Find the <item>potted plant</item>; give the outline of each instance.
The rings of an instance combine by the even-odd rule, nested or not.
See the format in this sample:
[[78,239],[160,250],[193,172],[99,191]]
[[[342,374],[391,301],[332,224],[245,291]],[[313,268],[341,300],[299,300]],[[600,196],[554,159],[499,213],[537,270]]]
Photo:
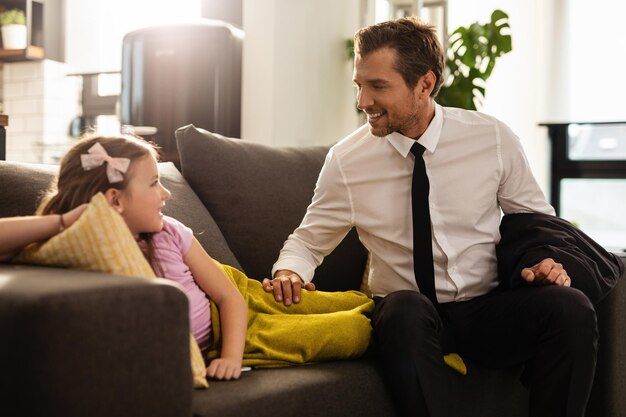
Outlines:
[[512,50],[512,44],[510,32],[509,17],[506,13],[500,10],[496,10],[492,13],[490,21],[484,24],[476,22],[467,27],[461,26],[450,35],[446,61],[446,69],[444,83],[436,98],[437,102],[445,106],[457,107],[474,110],[482,106],[485,96],[486,81],[490,76],[495,65],[496,59]]
[[25,49],[27,46],[27,31],[25,15],[24,11],[19,9],[10,9],[0,13],[0,22],[2,37],[2,44],[4,49]]

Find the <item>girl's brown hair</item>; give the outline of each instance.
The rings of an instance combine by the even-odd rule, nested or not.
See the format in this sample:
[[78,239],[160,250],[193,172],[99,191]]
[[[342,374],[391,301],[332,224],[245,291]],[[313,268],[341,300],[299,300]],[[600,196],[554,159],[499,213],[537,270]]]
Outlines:
[[[129,135],[111,136],[101,136],[89,135],[82,138],[68,151],[61,161],[58,174],[46,193],[38,210],[38,214],[62,214],[82,204],[89,202],[93,196],[100,192],[104,192],[111,188],[123,190],[127,187],[133,174],[134,162],[145,157],[151,156],[158,160],[158,148],[153,144],[146,141],[139,137]],[[106,173],[107,163],[89,170],[84,169],[81,162],[81,154],[87,154],[89,149],[96,143],[102,145],[110,157],[117,158],[130,158],[129,170],[123,174],[123,181],[110,183]],[[158,276],[162,274],[162,270],[154,258],[154,251],[151,234],[145,233],[138,237],[146,242],[145,247],[139,245]]]
[[[138,137],[128,135],[112,136],[98,136],[90,135],[79,140],[66,154],[61,161],[58,175],[44,197],[39,210],[40,214],[64,213],[84,203],[88,203],[94,195],[112,188],[122,190],[126,188],[133,169],[134,161],[150,155],[158,159],[158,152],[155,146]],[[107,163],[90,170],[85,170],[81,163],[81,155],[86,153],[96,143],[100,143],[111,157],[129,158],[131,162],[128,171],[123,176],[123,181],[110,183],[106,174]]]

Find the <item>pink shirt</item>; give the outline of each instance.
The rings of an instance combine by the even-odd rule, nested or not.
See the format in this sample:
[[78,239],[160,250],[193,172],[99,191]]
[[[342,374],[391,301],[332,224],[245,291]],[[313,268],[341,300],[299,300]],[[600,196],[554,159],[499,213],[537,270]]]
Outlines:
[[211,320],[210,301],[207,295],[198,285],[194,279],[189,268],[184,261],[185,254],[189,251],[193,238],[192,230],[178,221],[165,215],[163,231],[153,234],[154,255],[155,261],[159,263],[156,270],[161,272],[164,277],[178,283],[183,289],[189,300],[189,312],[191,332],[203,353],[207,350],[210,342],[211,330]]

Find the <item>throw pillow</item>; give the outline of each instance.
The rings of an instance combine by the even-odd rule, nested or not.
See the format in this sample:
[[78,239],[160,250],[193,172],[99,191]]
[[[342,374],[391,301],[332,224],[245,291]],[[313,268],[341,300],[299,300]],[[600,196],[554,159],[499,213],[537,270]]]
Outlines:
[[[260,280],[268,276],[285,240],[300,223],[312,198],[316,181],[329,147],[292,147],[278,148],[239,139],[227,138],[189,125],[178,129],[176,135],[183,175],[212,215],[247,276]],[[316,271],[314,281],[318,289],[329,291],[360,289],[367,253],[353,229],[338,247],[328,256]]]
[[[97,194],[92,199],[89,205],[78,220],[65,230],[42,243],[31,244],[15,257],[13,262],[73,268],[90,271],[95,271],[132,277],[154,278],[155,274],[140,249],[122,217],[115,210],[111,208],[103,194]],[[195,340],[190,335],[191,362],[194,387],[209,387],[206,378],[206,371],[200,350]]]

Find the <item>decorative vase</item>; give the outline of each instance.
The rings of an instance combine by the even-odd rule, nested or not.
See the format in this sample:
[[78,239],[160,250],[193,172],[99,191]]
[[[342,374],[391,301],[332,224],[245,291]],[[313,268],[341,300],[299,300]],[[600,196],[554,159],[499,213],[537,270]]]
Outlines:
[[27,27],[24,25],[12,24],[7,25],[3,25],[1,28],[3,49],[25,49],[27,46]]

